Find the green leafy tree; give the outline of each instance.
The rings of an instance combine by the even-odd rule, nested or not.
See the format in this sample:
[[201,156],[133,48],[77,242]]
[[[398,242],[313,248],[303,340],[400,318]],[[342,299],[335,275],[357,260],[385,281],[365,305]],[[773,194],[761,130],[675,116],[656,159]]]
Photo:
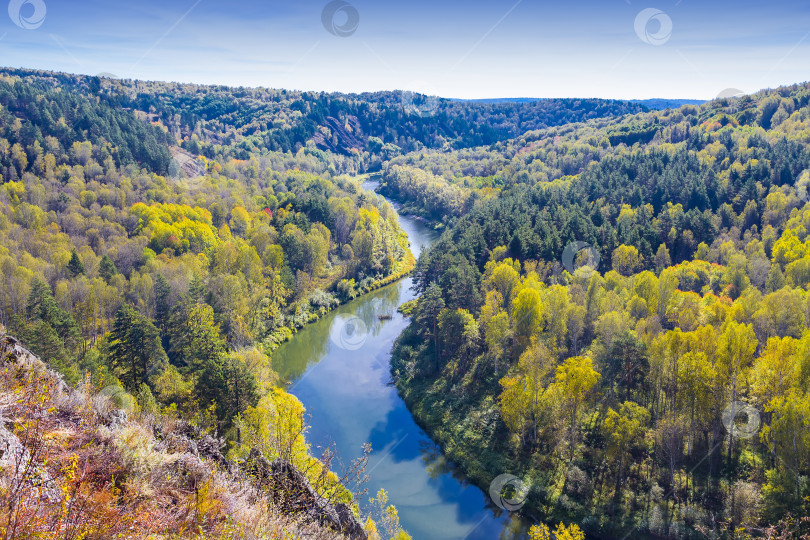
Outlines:
[[555,381],[552,385],[552,390],[561,401],[563,412],[568,419],[568,433],[569,461],[573,460],[576,443],[576,439],[579,416],[583,405],[587,402],[594,388],[602,376],[593,368],[593,361],[589,358],[580,356],[567,359],[563,364],[556,368]]
[[604,424],[605,431],[608,435],[607,455],[617,464],[616,482],[614,491],[613,508],[620,500],[627,462],[632,459],[631,450],[636,446],[643,446],[646,427],[651,419],[648,410],[634,402],[626,401],[620,405],[618,412],[612,409],[608,411]]
[[[758,343],[751,325],[730,321],[726,326],[718,341],[718,362],[722,373],[729,387],[729,401],[733,403],[738,400],[739,385],[742,374],[747,371],[753,359]],[[730,460],[733,450],[734,437],[732,431],[729,435],[728,451]]]
[[654,261],[657,274],[660,274],[662,270],[671,266],[672,264],[671,255],[665,243],[661,243],[655,255]]
[[510,333],[510,326],[509,317],[506,312],[502,311],[489,319],[485,324],[485,341],[494,363],[495,374],[498,374],[498,359],[503,357],[505,352],[505,344]]
[[[176,309],[172,317],[170,332],[171,350],[171,361],[180,368],[182,372],[194,375],[211,366],[221,365],[221,360],[226,350],[225,342],[215,321],[213,309],[210,305],[203,303],[185,302]],[[209,376],[214,377],[213,371]]]
[[523,349],[528,345],[530,338],[538,333],[542,326],[543,315],[540,294],[537,290],[531,287],[526,287],[519,291],[514,301],[512,313],[512,319],[515,331],[515,336]]
[[612,256],[613,265],[613,269],[625,276],[628,276],[634,273],[636,269],[638,269],[642,263],[642,259],[637,248],[634,246],[621,245],[615,249]]
[[208,304],[184,302],[175,312],[172,318],[171,338],[172,348],[172,361],[181,366],[180,370],[195,381],[194,393],[201,406],[206,409],[214,406],[218,423],[221,429],[226,430],[232,426],[233,418],[248,407],[254,406],[258,399],[258,387],[255,376],[241,359],[226,354],[226,343],[215,321],[213,309]]
[[764,489],[767,506],[772,518],[800,510],[803,499],[810,496],[806,478],[810,471],[810,395],[793,389],[785,395],[774,398],[766,407],[766,411],[773,415],[771,423],[763,428],[762,438],[768,445],[773,455],[777,457],[774,468],[768,474],[768,481]]
[[438,318],[438,328],[440,353],[446,362],[458,356],[465,343],[465,329],[469,324],[474,322],[473,316],[465,309],[444,309],[440,314]]
[[782,289],[785,285],[786,281],[780,265],[777,263],[773,263],[769,270],[766,282],[766,292],[774,292]]
[[521,356],[518,362],[518,370],[524,383],[524,389],[527,394],[526,400],[526,410],[532,422],[533,438],[536,444],[538,438],[538,426],[547,406],[544,395],[547,383],[556,366],[556,359],[550,350],[540,341],[533,339],[531,344]]

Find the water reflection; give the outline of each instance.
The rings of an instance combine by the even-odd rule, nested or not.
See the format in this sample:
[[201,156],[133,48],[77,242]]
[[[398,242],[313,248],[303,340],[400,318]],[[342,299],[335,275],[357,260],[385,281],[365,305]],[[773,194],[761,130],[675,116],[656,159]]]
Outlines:
[[[273,365],[283,380],[294,381],[300,378],[309,367],[320,362],[328,354],[339,354],[338,349],[361,351],[368,339],[378,337],[386,321],[380,319],[379,315],[393,316],[399,304],[403,282],[401,281],[376,291],[371,294],[341,306],[326,315],[317,322],[304,327],[292,339],[273,354]],[[333,332],[341,332],[334,326],[356,317],[362,321],[367,335],[366,339],[355,348],[341,346],[330,337]]]
[[[381,487],[387,490],[391,501],[398,508],[402,525],[416,539],[461,539],[526,538],[519,524],[511,524],[509,517],[494,506],[484,492],[467,482],[463,474],[442,456],[441,451],[416,424],[390,381],[390,351],[395,340],[408,324],[408,320],[395,311],[398,306],[414,297],[411,279],[404,279],[347,304],[304,328],[273,355],[273,366],[290,384],[289,389],[304,403],[310,415],[310,429],[306,436],[313,447],[331,446],[337,451],[339,472],[341,463],[347,464],[361,455],[364,443],[373,445],[367,468],[369,481],[366,487],[372,497]],[[414,219],[400,217],[400,223],[411,239],[413,251],[434,241],[438,235]],[[350,339],[349,345],[333,337],[344,331]],[[361,324],[366,334],[363,340],[357,338]],[[340,327],[355,319],[351,329]],[[378,315],[391,315],[383,320]]]

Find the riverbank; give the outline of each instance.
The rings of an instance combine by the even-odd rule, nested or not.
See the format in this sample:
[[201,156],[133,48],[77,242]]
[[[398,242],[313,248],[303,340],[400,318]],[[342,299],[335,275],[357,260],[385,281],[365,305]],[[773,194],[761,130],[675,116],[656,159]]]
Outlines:
[[[494,506],[486,492],[473,485],[466,476],[438,451],[437,446],[416,423],[391,383],[390,368],[391,347],[410,322],[396,308],[414,298],[411,278],[406,277],[345,304],[303,328],[273,354],[273,368],[289,383],[288,390],[300,400],[310,418],[306,441],[314,448],[333,448],[336,453],[336,460],[347,465],[360,456],[365,445],[370,445],[367,488],[370,494],[384,488],[399,512],[402,526],[414,537],[423,540],[490,540],[494,538],[524,538],[520,525],[512,522],[509,515]],[[438,235],[414,218],[399,216],[400,226],[408,235],[413,256],[434,242]]]
[[447,228],[447,224],[439,220],[432,219],[429,214],[417,206],[408,202],[403,202],[396,199],[397,193],[390,189],[387,185],[382,182],[382,177],[381,173],[373,173],[356,177],[362,181],[362,186],[367,190],[372,191],[386,199],[395,209],[400,216],[406,216],[418,221],[428,228],[438,232],[442,232]]
[[598,475],[601,471],[585,468],[581,461],[571,464],[561,461],[550,448],[515,455],[512,437],[501,418],[497,397],[503,372],[496,374],[490,363],[475,362],[462,378],[454,379],[448,371],[441,377],[419,372],[419,365],[426,365],[425,358],[417,358],[421,340],[412,324],[405,328],[396,341],[391,356],[391,375],[398,393],[414,420],[440,448],[442,454],[475,485],[486,492],[497,475],[507,474],[516,476],[529,488],[522,506],[511,517],[522,520],[524,530],[534,524],[578,524],[589,539],[620,539],[630,537],[646,540],[655,538],[644,530],[646,524],[637,521],[639,515],[610,516],[589,511],[590,481],[585,475]]
[[[508,446],[503,443],[511,437],[500,419],[500,411],[497,403],[485,389],[498,384],[498,375],[491,371],[470,369],[467,376],[456,384],[448,383],[445,378],[420,377],[414,373],[415,359],[413,355],[420,339],[415,332],[413,326],[409,325],[395,342],[391,358],[391,373],[396,389],[416,422],[441,449],[444,456],[466,475],[467,479],[486,492],[493,479],[501,474],[511,474],[523,478],[531,472],[530,464],[509,455]],[[540,514],[545,515],[547,511],[534,496],[537,488],[532,488],[522,513],[526,516]]]
[[[408,245],[401,259],[395,261],[393,271],[389,274],[369,282],[365,279],[359,286],[354,284],[354,280],[347,284],[351,290],[351,294],[342,294],[338,288],[347,280],[335,278],[327,288],[335,290],[326,292],[334,297],[335,302],[331,305],[318,307],[316,311],[307,311],[302,320],[295,320],[290,324],[278,328],[262,340],[262,347],[266,354],[270,355],[282,345],[287,342],[303,328],[319,320],[339,307],[358,298],[360,298],[406,277],[412,272],[416,265],[416,257]],[[369,181],[367,175],[361,175],[353,179],[359,189],[364,189],[376,194],[373,188],[369,189],[366,185]],[[387,203],[396,210],[395,204],[386,198]],[[400,230],[407,233],[401,229],[402,223],[400,223]]]

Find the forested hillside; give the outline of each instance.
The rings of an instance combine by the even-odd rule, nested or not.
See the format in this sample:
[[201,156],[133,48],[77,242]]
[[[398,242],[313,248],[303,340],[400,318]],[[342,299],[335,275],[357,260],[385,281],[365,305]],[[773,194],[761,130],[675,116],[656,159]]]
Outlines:
[[[211,158],[246,159],[254,153],[266,151],[295,152],[306,146],[351,157],[337,165],[338,172],[361,172],[378,169],[383,161],[404,152],[425,148],[458,148],[495,143],[531,130],[606,116],[617,116],[647,110],[643,105],[614,100],[584,99],[552,99],[521,103],[464,103],[411,92],[380,92],[349,95],[281,90],[136,81],[23,70],[3,69],[0,74],[22,77],[39,89],[70,88],[95,96],[102,105],[138,111],[146,119],[163,127],[190,152]],[[316,152],[326,163],[330,159]]]
[[[291,463],[318,496],[342,504],[360,520],[358,501],[331,469],[331,449],[316,460],[306,440],[305,411],[272,369],[269,355],[295,332],[340,304],[413,272],[420,298],[405,309],[413,321],[397,343],[391,369],[398,391],[443,452],[484,489],[499,473],[514,473],[530,488],[522,514],[538,522],[570,523],[597,538],[799,537],[810,532],[810,236],[810,85],[796,85],[747,96],[651,112],[636,103],[596,100],[461,102],[399,92],[348,95],[146,82],[7,69],[0,71],[0,334],[12,334],[60,376],[4,360],[3,399],[14,405],[15,435],[32,425],[50,440],[80,426],[88,440],[106,436],[102,456],[128,473],[127,481],[78,481],[71,452],[38,464],[78,490],[105,512],[126,507],[132,520],[149,514],[140,503],[178,488],[194,513],[166,517],[169,534],[186,535],[189,522],[218,535],[227,504],[244,503],[236,491],[243,477],[218,474],[235,463],[255,481],[276,459]],[[222,437],[227,449],[201,470],[215,476],[217,493],[201,493],[199,484],[160,484],[153,473],[176,458],[166,443],[188,425],[197,438]],[[409,210],[448,227],[441,239],[416,262],[391,205],[361,188],[355,174],[379,170],[382,190]],[[383,492],[375,499],[380,514],[363,524],[368,537],[407,538]],[[261,523],[295,530],[283,510]],[[108,416],[119,407],[132,416],[124,429]],[[49,529],[45,521],[31,523],[30,536]],[[270,508],[251,499],[248,511]]]
[[[129,111],[68,87],[49,89],[39,83],[6,76],[0,83],[0,334],[10,333],[63,377],[69,387],[81,386],[89,403],[98,390],[113,399],[114,404],[140,416],[139,423],[187,421],[200,430],[229,441],[228,458],[243,461],[256,450],[268,461],[280,457],[302,470],[324,497],[339,491],[341,501],[353,505],[352,497],[328,469],[328,459],[314,460],[305,439],[305,412],[297,399],[283,391],[267,355],[299,328],[347,300],[399,278],[412,269],[414,261],[391,206],[346,177],[333,176],[323,158],[303,149],[297,155],[265,152],[245,160],[209,159],[179,150],[172,134]],[[20,377],[3,399],[39,392]],[[135,493],[133,485],[124,483],[104,496],[128,498]],[[24,532],[30,536],[45,530],[33,521]],[[131,444],[151,446],[150,437],[138,435]],[[186,526],[180,519],[168,531],[180,534]],[[400,533],[395,521],[386,521],[392,536]],[[3,491],[1,497],[15,497],[14,491]]]
[[[804,85],[732,99],[717,100],[701,105],[639,114],[618,119],[607,118],[525,133],[520,137],[488,146],[455,151],[425,150],[394,158],[383,166],[382,190],[407,204],[405,208],[435,220],[461,216],[477,200],[496,196],[501,189],[517,183],[531,185],[538,183],[574,184],[575,193],[569,189],[563,195],[580,206],[583,200],[596,204],[603,198],[615,206],[620,201],[636,206],[651,203],[656,213],[668,202],[682,204],[685,211],[717,210],[724,203],[731,204],[739,214],[750,199],[762,204],[753,188],[766,174],[772,178],[765,188],[795,181],[796,176],[806,165],[801,154],[805,143],[806,119],[803,112],[808,103],[808,90]],[[640,175],[645,185],[634,185],[635,174]],[[612,178],[614,172],[625,176],[624,183]],[[747,142],[741,149],[739,142],[742,138]]]
[[810,89],[802,85],[707,104],[538,131],[488,147],[451,152],[423,151],[396,158],[384,166],[383,187],[431,218],[456,221],[419,261],[415,272],[421,296],[413,308],[413,322],[397,344],[392,370],[399,389],[419,421],[453,459],[483,487],[504,470],[519,476],[530,487],[524,512],[542,521],[563,520],[578,523],[594,537],[741,538],[783,534],[792,539],[808,533],[810,454],[810,253],[808,247],[810,160]]
[[[107,102],[99,102],[93,97],[74,92],[62,92],[55,88],[39,84],[14,84],[14,77],[3,76],[0,82],[0,103],[1,109],[0,128],[3,142],[0,146],[0,154],[6,167],[3,172],[5,180],[19,180],[29,168],[28,157],[44,159],[46,152],[55,157],[69,154],[75,142],[88,142],[98,147],[97,164],[109,168],[138,163],[159,174],[167,173],[171,157],[167,146],[172,140],[163,130],[138,120],[134,115]],[[39,162],[38,168],[49,166],[53,169],[57,164]]]

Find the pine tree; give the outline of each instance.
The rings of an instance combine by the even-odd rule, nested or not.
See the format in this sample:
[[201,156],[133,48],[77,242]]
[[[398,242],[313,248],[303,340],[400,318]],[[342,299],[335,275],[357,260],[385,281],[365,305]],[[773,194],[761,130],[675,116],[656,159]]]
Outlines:
[[74,248],[72,251],[71,257],[68,263],[67,268],[72,277],[85,274],[85,269],[83,264],[76,250]]
[[221,365],[226,349],[226,345],[219,328],[215,323],[213,309],[206,303],[190,303],[186,302],[177,308],[173,314],[170,326],[171,356],[172,360],[184,374],[198,374],[216,364]]
[[168,360],[160,340],[159,332],[152,322],[138,312],[131,306],[124,303],[118,310],[110,338],[110,361],[117,374],[126,388],[131,391],[137,391],[142,383],[149,384],[168,366]]
[[436,370],[439,371],[438,338],[438,318],[440,314],[445,307],[445,303],[442,296],[442,290],[437,284],[433,283],[427,289],[417,302],[416,319],[422,328],[427,329],[427,332],[433,342],[436,365]]
[[205,285],[202,278],[196,274],[194,274],[190,282],[189,286],[189,290],[187,295],[189,300],[196,303],[204,302],[206,293]]
[[109,284],[113,276],[118,273],[114,263],[110,257],[105,254],[102,258],[100,262],[99,269],[99,276],[106,281],[105,282]]
[[27,318],[31,322],[41,321],[53,328],[67,351],[74,351],[80,346],[81,338],[79,328],[73,316],[58,305],[49,286],[39,279],[35,279],[28,297],[26,307]]
[[163,348],[168,351],[170,347],[169,332],[168,333],[171,311],[170,300],[171,288],[165,277],[161,274],[157,274],[154,281],[153,288],[153,293],[155,300],[155,316],[154,321],[156,326],[160,331]]
[[223,374],[225,385],[219,388],[217,392],[221,394],[220,419],[226,429],[230,426],[235,416],[243,411],[248,407],[253,407],[258,403],[259,397],[258,385],[254,374],[241,358],[228,355],[225,359],[223,365]]

